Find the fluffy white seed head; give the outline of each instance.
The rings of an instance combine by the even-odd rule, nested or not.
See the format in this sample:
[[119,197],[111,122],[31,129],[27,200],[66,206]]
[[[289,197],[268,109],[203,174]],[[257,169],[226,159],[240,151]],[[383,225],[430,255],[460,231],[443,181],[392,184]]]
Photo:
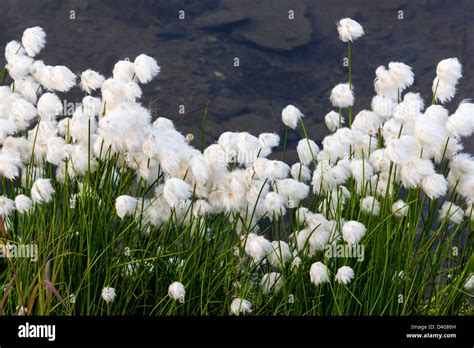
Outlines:
[[117,214],[121,219],[128,215],[133,215],[135,211],[137,208],[137,204],[138,202],[136,198],[131,196],[126,195],[122,195],[118,197],[117,197],[115,202],[115,206]]
[[164,186],[163,193],[164,197],[168,203],[172,207],[176,207],[191,198],[192,188],[189,184],[184,181],[180,179],[175,178],[171,178],[166,181]]
[[417,145],[415,139],[411,136],[407,135],[403,135],[399,138],[395,138],[387,139],[386,143],[387,143],[385,154],[389,160],[393,161],[396,164],[401,165],[405,163],[413,157],[419,154]]
[[55,119],[59,115],[62,113],[63,107],[61,101],[57,95],[52,93],[44,93],[39,99],[37,105],[38,114],[43,121],[51,121]]
[[113,302],[116,296],[116,291],[114,288],[110,287],[104,287],[102,290],[101,296],[102,298],[106,303]]
[[6,67],[10,76],[14,80],[18,80],[26,78],[33,63],[33,58],[26,56],[16,55],[11,57]]
[[464,212],[461,207],[460,207],[453,203],[448,201],[444,202],[439,211],[439,217],[441,221],[442,221],[446,219],[455,224],[459,224],[462,222],[463,218]]
[[271,242],[266,239],[262,236],[259,236],[253,233],[249,233],[248,236],[243,238],[242,242],[245,246],[245,252],[250,256],[251,256],[254,262],[257,263],[264,259],[272,250],[272,246]]
[[345,123],[345,121],[344,117],[340,114],[334,111],[330,111],[329,113],[325,115],[325,123],[328,129],[332,132],[336,131],[339,128]]
[[267,212],[270,217],[277,216],[277,217],[281,215],[282,216],[286,214],[285,203],[283,197],[279,194],[275,192],[270,192],[266,194],[264,206]]
[[322,263],[320,262],[316,262],[311,265],[310,272],[310,279],[313,284],[317,286],[321,284],[325,283],[329,281],[328,271],[326,266]]
[[392,206],[392,211],[396,217],[402,217],[407,216],[409,207],[408,206],[403,200],[397,200]]
[[350,41],[352,42],[357,39],[364,35],[364,31],[362,26],[354,20],[349,18],[343,18],[337,22],[337,28],[341,41],[346,42]]
[[371,103],[371,107],[374,112],[381,117],[382,120],[388,120],[392,115],[396,104],[395,104],[393,100],[380,95],[375,95],[377,96],[374,96]]
[[33,202],[40,204],[49,202],[53,199],[53,195],[55,191],[51,183],[51,179],[42,179],[40,178],[35,181],[32,186],[31,191],[31,195]]
[[417,157],[413,157],[400,166],[399,172],[402,183],[405,188],[414,188],[420,185],[422,178],[435,174],[434,167],[433,163],[429,160],[423,159]]
[[346,285],[351,282],[355,275],[353,270],[351,267],[347,266],[341,266],[337,271],[335,278],[338,283]]
[[471,274],[467,281],[466,282],[464,286],[465,289],[469,291],[470,291],[474,290],[474,274]]
[[343,224],[343,238],[347,243],[351,245],[358,244],[359,242],[365,234],[366,232],[366,228],[362,223],[355,221],[349,221]]
[[380,211],[380,203],[376,198],[372,196],[367,196],[369,197],[365,197],[361,200],[360,207],[361,205],[361,210],[365,213],[376,216],[379,215]]
[[261,285],[263,294],[276,293],[282,288],[283,284],[283,282],[281,274],[276,272],[270,272],[272,273],[268,273],[264,274],[261,280],[260,285]]
[[432,91],[434,95],[436,100],[442,103],[446,103],[452,100],[454,97],[456,93],[456,85],[450,84],[445,82],[437,77],[433,80],[432,89]]
[[474,104],[467,101],[463,101],[459,106],[454,114],[448,117],[446,124],[446,128],[450,135],[454,137],[468,137],[473,134],[474,130]]
[[135,58],[134,65],[134,71],[136,75],[141,83],[145,84],[149,82],[160,73],[161,68],[157,63],[155,59],[145,54],[141,54]]
[[81,73],[81,87],[86,93],[91,94],[92,92],[97,90],[101,88],[104,81],[105,81],[105,77],[99,73],[93,70],[89,69],[88,69]]
[[237,315],[251,313],[252,311],[252,305],[249,300],[239,298],[235,298],[232,302],[230,306],[230,311],[231,309],[232,314]]
[[186,293],[185,288],[183,284],[179,282],[173,282],[173,283],[169,285],[168,291],[168,295],[177,301],[184,302],[185,295]]
[[289,246],[286,242],[282,241],[271,241],[272,249],[267,256],[268,261],[271,266],[275,267],[280,268],[292,259],[292,254]]
[[263,133],[259,135],[258,140],[259,144],[262,149],[270,149],[278,146],[280,139],[279,135],[274,133]]
[[50,75],[50,80],[51,86],[50,84],[51,89],[61,92],[66,92],[70,90],[76,83],[76,75],[70,70],[64,66],[56,66],[51,69]]
[[448,183],[444,176],[440,174],[435,173],[431,173],[421,179],[421,187],[428,197],[432,199],[439,198],[443,196],[447,193],[448,187]]
[[354,97],[353,92],[350,88],[348,83],[340,83],[334,87],[331,91],[330,100],[334,107],[342,108],[346,108],[353,105],[354,101]]
[[382,125],[380,117],[374,112],[366,110],[362,110],[356,115],[352,124],[352,131],[359,131],[363,133],[373,137],[377,135],[378,130]]
[[292,105],[287,105],[282,111],[282,122],[288,127],[292,129],[296,129],[299,120],[304,116],[299,109]]
[[127,82],[131,82],[135,74],[134,62],[133,64],[132,62],[125,60],[120,60],[114,65],[113,74],[113,78],[121,81],[127,83]]
[[15,204],[17,211],[21,214],[27,213],[31,208],[33,204],[32,200],[28,197],[25,195],[21,194],[15,197]]
[[311,179],[311,173],[310,169],[306,166],[301,164],[302,163],[296,163],[292,165],[291,170],[291,175],[294,179],[305,183],[310,181]]
[[26,51],[29,56],[32,57],[36,56],[44,47],[46,43],[46,34],[44,30],[39,26],[35,26],[27,29],[23,33],[22,40],[22,44]]
[[0,196],[0,217],[4,218],[10,215],[15,209],[15,202],[7,197],[3,196]]
[[399,95],[397,85],[389,71],[383,66],[379,66],[376,70],[376,77],[374,81],[374,88],[377,94],[377,95],[385,97],[390,99],[394,101],[398,101]]
[[457,58],[448,58],[439,62],[437,66],[436,72],[437,78],[446,84],[455,86],[460,78],[462,77],[462,66]]
[[308,165],[316,158],[319,151],[319,148],[317,144],[312,140],[304,138],[299,141],[297,147],[297,152],[299,159],[301,163],[307,166]]
[[13,41],[8,42],[5,47],[5,60],[6,60],[8,64],[13,57],[17,56],[22,56],[26,55],[26,52],[21,43],[15,40],[11,40]]
[[414,74],[411,67],[403,63],[399,62],[390,62],[388,65],[389,69],[389,73],[390,73],[394,82],[397,87],[401,91],[412,85],[414,81]]

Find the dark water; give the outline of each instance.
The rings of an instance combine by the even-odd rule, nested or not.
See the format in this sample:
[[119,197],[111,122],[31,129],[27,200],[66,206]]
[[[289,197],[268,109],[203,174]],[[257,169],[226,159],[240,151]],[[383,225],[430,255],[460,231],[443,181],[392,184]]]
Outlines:
[[[452,112],[461,100],[474,95],[474,1],[423,0],[371,1],[310,0],[296,1],[272,0],[130,1],[54,0],[1,0],[0,42],[2,46],[11,39],[20,39],[24,28],[36,25],[44,27],[48,35],[48,44],[39,57],[49,64],[65,64],[77,73],[90,68],[109,76],[116,60],[145,53],[156,58],[163,69],[157,80],[144,88],[145,103],[152,102],[155,114],[173,119],[184,133],[193,133],[199,139],[202,111],[184,117],[178,113],[179,105],[184,105],[187,113],[204,106],[209,99],[210,106],[206,124],[206,143],[214,142],[221,132],[228,130],[248,131],[254,134],[265,131],[273,131],[283,136],[284,128],[281,122],[281,108],[290,103],[299,107],[307,117],[305,123],[312,138],[319,142],[327,132],[322,117],[332,109],[328,99],[332,86],[347,79],[347,71],[342,62],[348,47],[338,39],[335,22],[342,17],[352,17],[363,25],[366,35],[355,42],[352,52],[354,81],[356,98],[355,111],[370,107],[370,100],[374,93],[372,84],[376,67],[391,61],[401,61],[414,67],[416,78],[412,91],[421,92],[428,102],[431,96],[431,85],[438,61],[448,57],[458,57],[465,68],[455,100],[448,105]],[[294,148],[302,133],[299,127],[296,132],[290,132],[290,148]],[[473,152],[473,139],[464,141],[466,151]],[[295,11],[295,20],[288,20],[288,10]],[[179,10],[185,10],[185,20],[179,20]],[[239,57],[240,67],[234,67],[234,57]],[[75,11],[75,19],[70,19],[71,10]],[[399,19],[399,10],[403,11],[403,19]]]

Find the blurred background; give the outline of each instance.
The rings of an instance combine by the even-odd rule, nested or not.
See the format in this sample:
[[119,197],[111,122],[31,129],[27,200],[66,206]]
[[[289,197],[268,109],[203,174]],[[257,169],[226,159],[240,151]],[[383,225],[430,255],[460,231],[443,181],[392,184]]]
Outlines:
[[[199,110],[209,101],[205,132],[205,144],[212,144],[223,131],[247,131],[255,135],[261,132],[275,132],[284,137],[284,126],[281,121],[281,110],[288,104],[296,105],[307,117],[305,123],[310,137],[319,143],[328,132],[324,124],[324,115],[332,109],[329,100],[330,91],[334,85],[347,80],[347,68],[342,64],[347,52],[347,44],[339,40],[335,22],[340,18],[350,17],[361,23],[367,33],[352,46],[353,81],[356,100],[353,113],[370,108],[376,67],[394,61],[400,61],[412,66],[415,73],[415,84],[409,91],[420,92],[428,104],[432,98],[431,86],[439,60],[450,57],[459,57],[465,71],[456,98],[446,106],[453,112],[461,100],[474,97],[474,0],[386,0],[382,1],[368,0],[201,0],[197,1],[107,0],[0,0],[3,15],[0,24],[0,43],[2,50],[7,42],[14,39],[20,40],[24,28],[39,25],[48,33],[46,48],[36,57],[51,65],[67,65],[75,74],[91,68],[109,77],[116,61],[127,57],[133,60],[139,53],[145,53],[157,59],[162,71],[156,80],[143,87],[143,104],[152,106],[154,117],[163,116],[172,119],[181,132],[195,134],[196,147],[199,142],[203,110]],[[296,160],[294,148],[303,134],[300,127],[289,133],[289,160]],[[72,101],[81,101],[82,95],[78,89],[67,97]],[[466,151],[473,153],[473,138],[464,141]],[[179,113],[179,105],[185,105],[186,116]],[[290,10],[294,11],[295,20],[287,19]],[[240,66],[233,66],[237,56]]]

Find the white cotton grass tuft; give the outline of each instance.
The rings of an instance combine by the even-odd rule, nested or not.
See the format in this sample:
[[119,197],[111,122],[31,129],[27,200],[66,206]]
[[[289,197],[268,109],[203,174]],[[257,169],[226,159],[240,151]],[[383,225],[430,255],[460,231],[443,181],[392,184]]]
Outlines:
[[14,55],[16,56],[11,57],[6,67],[11,78],[14,80],[22,81],[21,80],[26,78],[33,63],[33,59],[31,57],[19,55]]
[[352,106],[354,102],[354,97],[353,92],[350,87],[348,83],[340,83],[331,90],[330,99],[331,102],[334,107],[342,108],[346,108]]
[[255,263],[262,261],[272,250],[272,243],[263,236],[259,236],[254,233],[249,233],[248,236],[244,237],[242,241],[244,245],[245,252],[251,257]]
[[448,188],[448,183],[444,176],[436,173],[432,173],[422,178],[420,184],[422,189],[428,197],[432,199],[439,198],[447,194]]
[[436,72],[437,78],[441,81],[446,84],[455,86],[458,82],[462,75],[462,66],[457,58],[448,58],[440,61],[437,66]]
[[464,283],[464,287],[467,291],[471,291],[474,290],[474,273],[472,274],[470,274],[470,275],[465,284]]
[[462,77],[462,66],[457,58],[448,58],[439,62],[437,66],[435,79],[433,80],[432,89],[434,98],[442,103],[448,102],[453,99],[456,92],[456,87],[460,78]]
[[399,90],[402,91],[413,84],[414,80],[414,74],[411,67],[403,63],[399,62],[390,62],[388,65],[389,71],[394,83]]
[[264,205],[265,203],[265,208],[271,219],[274,216],[282,216],[286,214],[285,202],[282,196],[276,192],[270,192],[266,194]]
[[54,120],[57,116],[61,114],[63,109],[63,105],[61,101],[57,95],[52,93],[44,93],[39,99],[37,105],[38,114],[43,121],[50,121]]
[[278,146],[280,141],[280,138],[278,134],[272,133],[263,133],[259,135],[258,140],[259,144],[262,149],[270,149]]
[[348,221],[343,224],[342,232],[343,236],[343,240],[347,242],[350,245],[358,244],[361,239],[362,239],[366,232],[366,228],[362,223],[355,221]]
[[292,129],[296,128],[300,119],[304,116],[299,109],[292,105],[287,105],[282,111],[282,122],[288,127]]
[[15,197],[15,202],[16,210],[21,214],[27,213],[32,207],[33,203],[31,199],[25,195],[21,194]]
[[68,68],[64,66],[54,66],[51,71],[50,76],[51,89],[61,92],[66,92],[70,90],[76,83],[76,75]]
[[[7,153],[5,153],[5,144],[2,151],[0,151],[0,175],[7,179],[11,180],[19,176],[21,168],[23,167],[22,161],[18,158]],[[1,126],[1,121],[0,124]]]
[[364,31],[362,26],[354,20],[349,18],[343,18],[337,22],[337,28],[339,35],[340,40],[344,42],[353,41],[359,38],[364,35]]
[[26,52],[21,43],[15,40],[11,40],[13,41],[8,42],[5,47],[5,60],[6,60],[8,64],[14,57],[19,56],[23,56],[27,53]]
[[4,218],[10,215],[15,209],[15,202],[7,197],[3,196],[0,196],[0,217]]
[[456,86],[445,82],[436,77],[433,81],[432,87],[432,91],[434,95],[436,100],[442,103],[446,103],[452,100],[454,97],[456,93]]
[[26,29],[23,33],[22,40],[22,44],[27,54],[31,57],[35,57],[44,47],[46,43],[46,34],[44,30],[40,26],[37,26]]
[[341,266],[337,271],[335,278],[338,283],[346,285],[350,283],[353,278],[354,278],[355,274],[352,268],[348,266]]
[[23,131],[27,129],[30,125],[31,121],[35,119],[38,112],[34,105],[27,101],[19,98],[14,101],[11,105],[10,112],[10,120],[13,121],[17,131]]
[[375,197],[371,196],[367,196],[362,199],[360,205],[361,209],[364,213],[376,216],[379,215],[380,211],[380,203]]
[[135,73],[135,68],[133,63],[127,60],[120,60],[114,65],[113,72],[113,78],[127,83],[132,81],[134,79]]
[[280,273],[274,272],[270,272],[272,273],[268,273],[264,274],[261,280],[260,285],[262,289],[263,294],[277,293],[282,287],[283,285],[283,281],[282,276]]
[[394,109],[396,105],[394,101],[392,99],[379,95],[375,95],[372,100],[371,105],[372,110],[384,120],[388,120],[393,114]]
[[446,124],[446,128],[450,135],[457,138],[464,137],[468,137],[472,135],[474,131],[474,103],[465,100],[460,103],[455,113],[448,117]]
[[192,192],[192,188],[189,184],[184,181],[180,179],[175,178],[171,178],[166,180],[163,191],[163,195],[166,200],[171,207],[176,207],[180,205],[184,204],[184,202],[190,199]]
[[268,263],[273,267],[280,268],[290,261],[292,257],[292,253],[289,246],[286,242],[282,241],[271,241],[272,249],[267,255]]
[[392,211],[396,217],[403,217],[407,216],[409,207],[403,200],[397,200],[392,206]]
[[169,285],[168,290],[168,295],[176,301],[180,301],[182,304],[184,301],[186,292],[185,289],[184,285],[181,283],[176,281]]
[[102,290],[101,295],[102,299],[107,303],[113,302],[116,296],[116,291],[114,288],[110,287],[104,287]]
[[230,306],[231,313],[234,315],[239,315],[243,314],[244,315],[252,312],[252,305],[249,300],[239,298],[235,298],[232,302]]
[[464,212],[461,207],[460,207],[453,203],[448,201],[444,202],[439,211],[439,215],[440,221],[442,221],[446,219],[455,224],[459,224],[462,222],[463,218]]
[[145,54],[141,54],[135,58],[134,65],[134,71],[136,75],[141,83],[145,84],[149,82],[160,73],[161,68],[157,63],[155,59]]
[[310,273],[310,279],[313,284],[317,286],[321,284],[325,283],[329,281],[329,277],[327,267],[321,262],[316,262],[311,265],[309,275]]
[[88,69],[81,73],[81,81],[80,83],[82,90],[89,94],[101,88],[104,81],[105,81],[105,77],[99,73],[93,70],[89,69]]
[[296,256],[292,261],[290,267],[291,270],[295,270],[299,268],[301,264],[302,260],[300,257]]
[[296,208],[297,205],[308,196],[309,192],[309,186],[297,180],[293,179],[284,179],[282,180],[278,180],[274,182],[274,186],[275,190],[277,190],[279,195],[283,198],[286,204],[290,208]]
[[55,191],[51,183],[51,179],[44,179],[40,178],[35,181],[32,186],[31,191],[31,197],[34,203],[40,204],[43,203],[48,203],[52,201]]
[[435,174],[433,162],[429,160],[413,157],[400,166],[399,174],[403,185],[406,188],[414,188],[420,185],[421,179],[427,176]]
[[388,70],[383,66],[379,66],[376,70],[375,75],[376,73],[376,77],[374,80],[374,88],[377,95],[390,99],[394,101],[398,101],[399,95],[397,84],[389,70]]
[[[375,112],[366,110],[361,110],[355,117],[351,127],[353,131],[358,131],[362,133],[362,134],[366,134],[372,137],[376,136],[379,128],[382,126],[381,119]],[[356,136],[361,133],[352,133]]]
[[325,115],[325,123],[328,129],[332,132],[334,132],[339,128],[345,123],[345,120],[342,114],[338,113],[334,111],[330,111],[329,113]]
[[405,163],[418,154],[416,140],[412,136],[408,135],[403,135],[398,138],[391,138],[386,140],[387,145],[386,147],[385,154],[389,160],[393,161],[396,164],[401,165]]
[[135,212],[137,208],[138,200],[134,197],[126,195],[122,195],[118,197],[117,197],[115,202],[115,206],[117,214],[121,219],[128,215],[133,215]]
[[310,169],[306,166],[301,164],[302,163],[296,163],[292,165],[291,170],[291,175],[294,179],[305,183],[310,181],[311,179],[311,173]]
[[308,165],[313,161],[314,161],[319,151],[319,147],[318,146],[314,141],[309,139],[303,138],[298,143],[297,148],[296,148],[299,159],[302,164],[307,166]]

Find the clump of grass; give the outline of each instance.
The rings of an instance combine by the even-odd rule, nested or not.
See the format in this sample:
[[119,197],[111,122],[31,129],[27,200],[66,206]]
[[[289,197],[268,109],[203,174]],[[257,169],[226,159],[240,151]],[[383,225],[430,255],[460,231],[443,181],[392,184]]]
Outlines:
[[[401,92],[413,82],[412,69],[399,62],[377,71],[375,112],[364,111],[352,118],[352,62],[349,71],[349,82],[335,87],[330,99],[339,112],[330,120],[334,133],[322,140],[323,149],[310,139],[303,122],[303,115],[295,106],[287,106],[282,115],[285,127],[284,154],[287,134],[301,124],[304,135],[297,148],[300,162],[291,168],[283,161],[266,159],[281,140],[277,134],[223,133],[216,144],[204,148],[206,104],[198,150],[191,146],[192,137],[182,137],[170,120],[159,118],[151,124],[151,114],[136,101],[142,95],[138,82],[147,83],[160,72],[154,59],[141,54],[134,62],[121,61],[115,66],[113,78],[105,79],[93,71],[81,76],[86,96],[74,115],[58,122],[54,94],[44,94],[36,101],[43,88],[60,92],[73,87],[76,78],[63,68],[45,67],[32,58],[45,44],[41,28],[34,28],[27,43],[12,43],[7,49],[8,73],[0,104],[15,116],[0,124],[1,152],[0,242],[5,255],[0,261],[0,283],[5,287],[0,304],[0,315],[227,315],[231,314],[264,315],[449,315],[472,313],[472,203],[469,199],[474,160],[460,151],[457,121],[474,104],[462,104],[453,116],[443,117],[445,109],[431,108],[421,115],[420,97],[407,93],[402,101]],[[364,34],[362,28],[347,20],[339,22],[340,38],[347,38],[349,53],[352,41]],[[449,98],[445,69],[439,69],[433,101]],[[37,246],[37,260],[14,255],[15,246]],[[436,141],[427,144],[423,130],[418,128],[421,118]],[[349,128],[341,128],[343,109],[349,108]],[[21,195],[33,198],[29,204],[12,201]],[[45,78],[54,69],[62,78],[58,81]],[[448,72],[456,70],[456,62],[448,61]],[[21,76],[21,64],[33,66]],[[171,283],[178,284],[172,296],[168,294]],[[89,95],[101,87],[101,98]],[[38,88],[33,97],[26,86]],[[38,178],[51,179],[51,189],[45,183]]]

